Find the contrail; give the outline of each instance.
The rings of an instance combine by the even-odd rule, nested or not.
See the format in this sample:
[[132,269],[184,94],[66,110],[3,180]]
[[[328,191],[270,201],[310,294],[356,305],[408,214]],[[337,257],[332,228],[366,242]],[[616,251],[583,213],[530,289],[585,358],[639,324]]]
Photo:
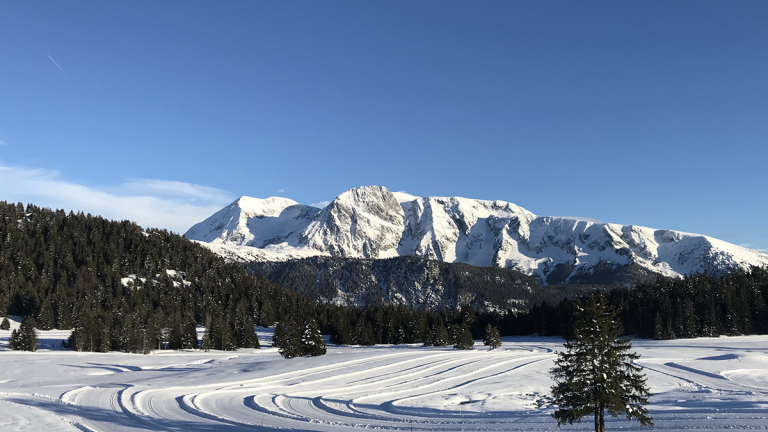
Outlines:
[[49,55],[48,54],[49,59],[66,75],[66,73],[56,61]]

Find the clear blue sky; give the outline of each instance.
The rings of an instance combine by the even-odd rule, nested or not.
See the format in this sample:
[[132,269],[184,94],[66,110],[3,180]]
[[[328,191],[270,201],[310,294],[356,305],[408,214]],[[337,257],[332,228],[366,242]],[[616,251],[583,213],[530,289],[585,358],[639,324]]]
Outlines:
[[329,200],[350,187],[375,184],[417,195],[443,195],[511,201],[541,215],[589,217],[604,221],[702,233],[757,249],[768,248],[768,1],[712,2],[550,2],[248,1],[202,2],[180,1],[112,2],[0,2],[0,199],[85,210],[179,230],[238,196],[286,196],[306,204]]

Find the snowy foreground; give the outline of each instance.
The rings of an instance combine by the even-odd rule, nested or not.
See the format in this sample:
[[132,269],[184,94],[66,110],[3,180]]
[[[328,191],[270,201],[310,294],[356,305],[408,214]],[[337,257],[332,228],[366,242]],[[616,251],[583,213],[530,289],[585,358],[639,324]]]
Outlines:
[[[135,430],[216,431],[253,431],[279,429],[298,431],[342,431],[367,429],[437,431],[556,430],[551,407],[536,407],[537,398],[548,391],[551,381],[546,374],[563,342],[556,338],[505,338],[501,349],[490,351],[479,345],[472,351],[412,346],[331,347],[324,357],[285,360],[272,348],[231,352],[193,352],[161,351],[148,355],[116,353],[79,353],[61,350],[56,346],[69,333],[61,331],[40,332],[39,353],[7,351],[8,331],[0,331],[0,430],[130,431]],[[658,429],[768,429],[768,335],[667,341],[635,340],[653,393],[651,411]],[[648,430],[633,422],[611,419],[606,423],[609,430]],[[592,426],[591,418],[579,425],[565,426],[563,430],[589,430]],[[271,338],[266,330],[259,334],[265,346]]]

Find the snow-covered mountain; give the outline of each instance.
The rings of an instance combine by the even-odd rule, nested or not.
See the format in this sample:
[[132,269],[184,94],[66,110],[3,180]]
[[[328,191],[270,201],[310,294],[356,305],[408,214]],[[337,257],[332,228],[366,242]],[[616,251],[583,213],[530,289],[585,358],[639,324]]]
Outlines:
[[612,268],[632,268],[673,277],[698,272],[723,273],[734,269],[768,265],[768,255],[706,236],[673,231],[555,217],[538,216],[512,203],[451,197],[418,197],[389,190],[380,186],[366,186],[345,191],[323,209],[299,204],[289,199],[275,197],[264,199],[242,197],[189,230],[184,236],[205,243],[216,252],[238,261],[277,261],[314,256],[373,259],[412,255],[440,261],[466,263],[483,267],[500,267],[514,269],[534,277],[542,283],[571,282],[586,275]]

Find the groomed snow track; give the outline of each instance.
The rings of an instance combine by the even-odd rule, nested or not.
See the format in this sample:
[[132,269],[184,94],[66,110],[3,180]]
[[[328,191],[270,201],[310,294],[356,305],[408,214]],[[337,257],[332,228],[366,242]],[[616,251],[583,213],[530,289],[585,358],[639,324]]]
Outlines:
[[[103,354],[81,354],[69,352],[0,353],[3,364],[0,391],[0,425],[5,430],[47,430],[124,431],[147,430],[198,431],[248,431],[271,430],[310,431],[384,430],[401,431],[462,431],[557,430],[551,415],[552,407],[537,405],[537,401],[551,386],[547,373],[562,341],[548,338],[508,338],[501,349],[489,351],[483,347],[469,351],[414,346],[332,347],[324,357],[284,360],[272,349],[239,351],[235,353],[167,352],[144,356],[115,353]],[[635,341],[654,394],[650,408],[658,430],[685,430],[768,429],[768,336],[674,341]],[[608,429],[645,430],[632,421],[609,419]],[[565,426],[563,430],[590,430],[591,418],[583,423]]]

